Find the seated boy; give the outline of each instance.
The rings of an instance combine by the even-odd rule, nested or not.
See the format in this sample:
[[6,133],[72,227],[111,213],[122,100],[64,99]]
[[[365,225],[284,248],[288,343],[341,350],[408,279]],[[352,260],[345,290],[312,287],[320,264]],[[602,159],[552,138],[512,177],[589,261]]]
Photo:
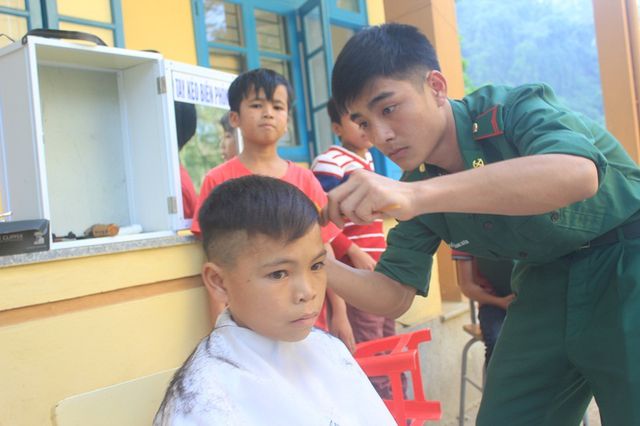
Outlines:
[[203,281],[213,294],[227,305],[211,334],[203,339],[174,377],[154,421],[154,425],[200,424],[207,425],[395,425],[394,420],[358,365],[344,345],[332,335],[312,327],[323,305],[326,286],[324,263],[327,253],[322,241],[316,206],[299,189],[279,179],[254,175],[228,181],[215,188],[200,209],[199,218],[207,260],[202,271]]
[[[254,69],[238,76],[232,83],[228,91],[228,98],[230,107],[229,122],[233,128],[239,128],[243,139],[243,148],[241,153],[209,171],[203,181],[192,225],[193,234],[200,235],[200,225],[198,221],[198,210],[211,191],[218,185],[228,180],[252,174],[259,174],[281,179],[298,187],[319,207],[323,207],[327,201],[326,195],[318,182],[310,171],[280,157],[277,151],[277,143],[287,130],[290,107],[293,101],[293,91],[289,83],[283,76],[269,69]],[[331,315],[326,315],[324,309],[316,326],[329,330],[335,335],[341,338],[350,349],[354,349],[355,345],[352,332],[348,320],[344,301],[329,290],[327,297],[331,310]],[[335,225],[330,224],[322,228],[322,236],[328,250],[333,250],[337,258],[355,247],[340,231]],[[211,319],[213,324],[224,307],[209,293]]]

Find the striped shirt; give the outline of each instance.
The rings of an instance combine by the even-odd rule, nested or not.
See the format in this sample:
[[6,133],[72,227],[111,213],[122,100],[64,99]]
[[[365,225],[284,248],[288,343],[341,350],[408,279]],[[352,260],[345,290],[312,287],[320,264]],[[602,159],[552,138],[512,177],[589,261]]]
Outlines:
[[[354,153],[340,146],[333,146],[317,157],[312,164],[311,169],[325,191],[328,192],[348,179],[350,174],[355,170],[364,169],[374,172],[374,166],[371,154],[367,151],[364,159]],[[383,228],[383,221],[379,219],[370,224],[358,225],[348,221],[343,228],[343,234],[365,251],[377,261],[386,248],[386,243]],[[349,257],[344,255],[340,260],[347,264],[351,264]]]

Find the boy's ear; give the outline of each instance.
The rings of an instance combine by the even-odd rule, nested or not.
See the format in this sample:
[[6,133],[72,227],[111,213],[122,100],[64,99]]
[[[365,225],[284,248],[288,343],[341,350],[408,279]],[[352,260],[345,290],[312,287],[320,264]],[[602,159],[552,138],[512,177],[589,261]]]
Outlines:
[[225,283],[224,272],[220,266],[212,262],[206,262],[203,266],[201,274],[204,285],[211,298],[227,305],[228,301],[228,295]]
[[238,128],[240,124],[240,122],[239,113],[235,111],[230,111],[229,114],[229,121],[230,125],[234,128]]
[[331,127],[333,133],[339,138],[343,137],[342,136],[342,126],[338,123],[332,122]]

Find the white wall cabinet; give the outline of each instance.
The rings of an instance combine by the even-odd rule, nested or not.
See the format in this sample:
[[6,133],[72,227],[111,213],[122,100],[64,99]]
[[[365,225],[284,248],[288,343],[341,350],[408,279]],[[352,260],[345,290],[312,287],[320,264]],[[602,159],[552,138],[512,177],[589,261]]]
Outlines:
[[[184,225],[178,167],[178,157],[173,119],[173,93],[167,91],[165,62],[160,54],[97,46],[90,46],[29,36],[25,44],[15,43],[0,50],[0,189],[3,209],[12,211],[11,220],[49,219],[51,232],[61,236],[71,232],[80,235],[91,225],[99,223],[115,223],[121,227],[138,224],[143,228],[143,234],[109,238],[114,241],[171,234]],[[58,243],[52,241],[51,248],[106,242],[101,238]]]

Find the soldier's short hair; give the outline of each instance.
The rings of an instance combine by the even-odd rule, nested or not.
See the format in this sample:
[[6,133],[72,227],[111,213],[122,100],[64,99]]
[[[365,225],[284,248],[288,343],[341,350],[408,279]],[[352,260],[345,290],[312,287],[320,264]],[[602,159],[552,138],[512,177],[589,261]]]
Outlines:
[[354,100],[372,79],[382,77],[406,80],[411,79],[418,73],[428,70],[441,70],[435,50],[425,35],[419,32],[418,28],[408,25],[392,23],[369,27],[357,33],[349,39],[336,60],[332,76],[332,92],[337,104],[340,109],[345,109],[348,103]]

